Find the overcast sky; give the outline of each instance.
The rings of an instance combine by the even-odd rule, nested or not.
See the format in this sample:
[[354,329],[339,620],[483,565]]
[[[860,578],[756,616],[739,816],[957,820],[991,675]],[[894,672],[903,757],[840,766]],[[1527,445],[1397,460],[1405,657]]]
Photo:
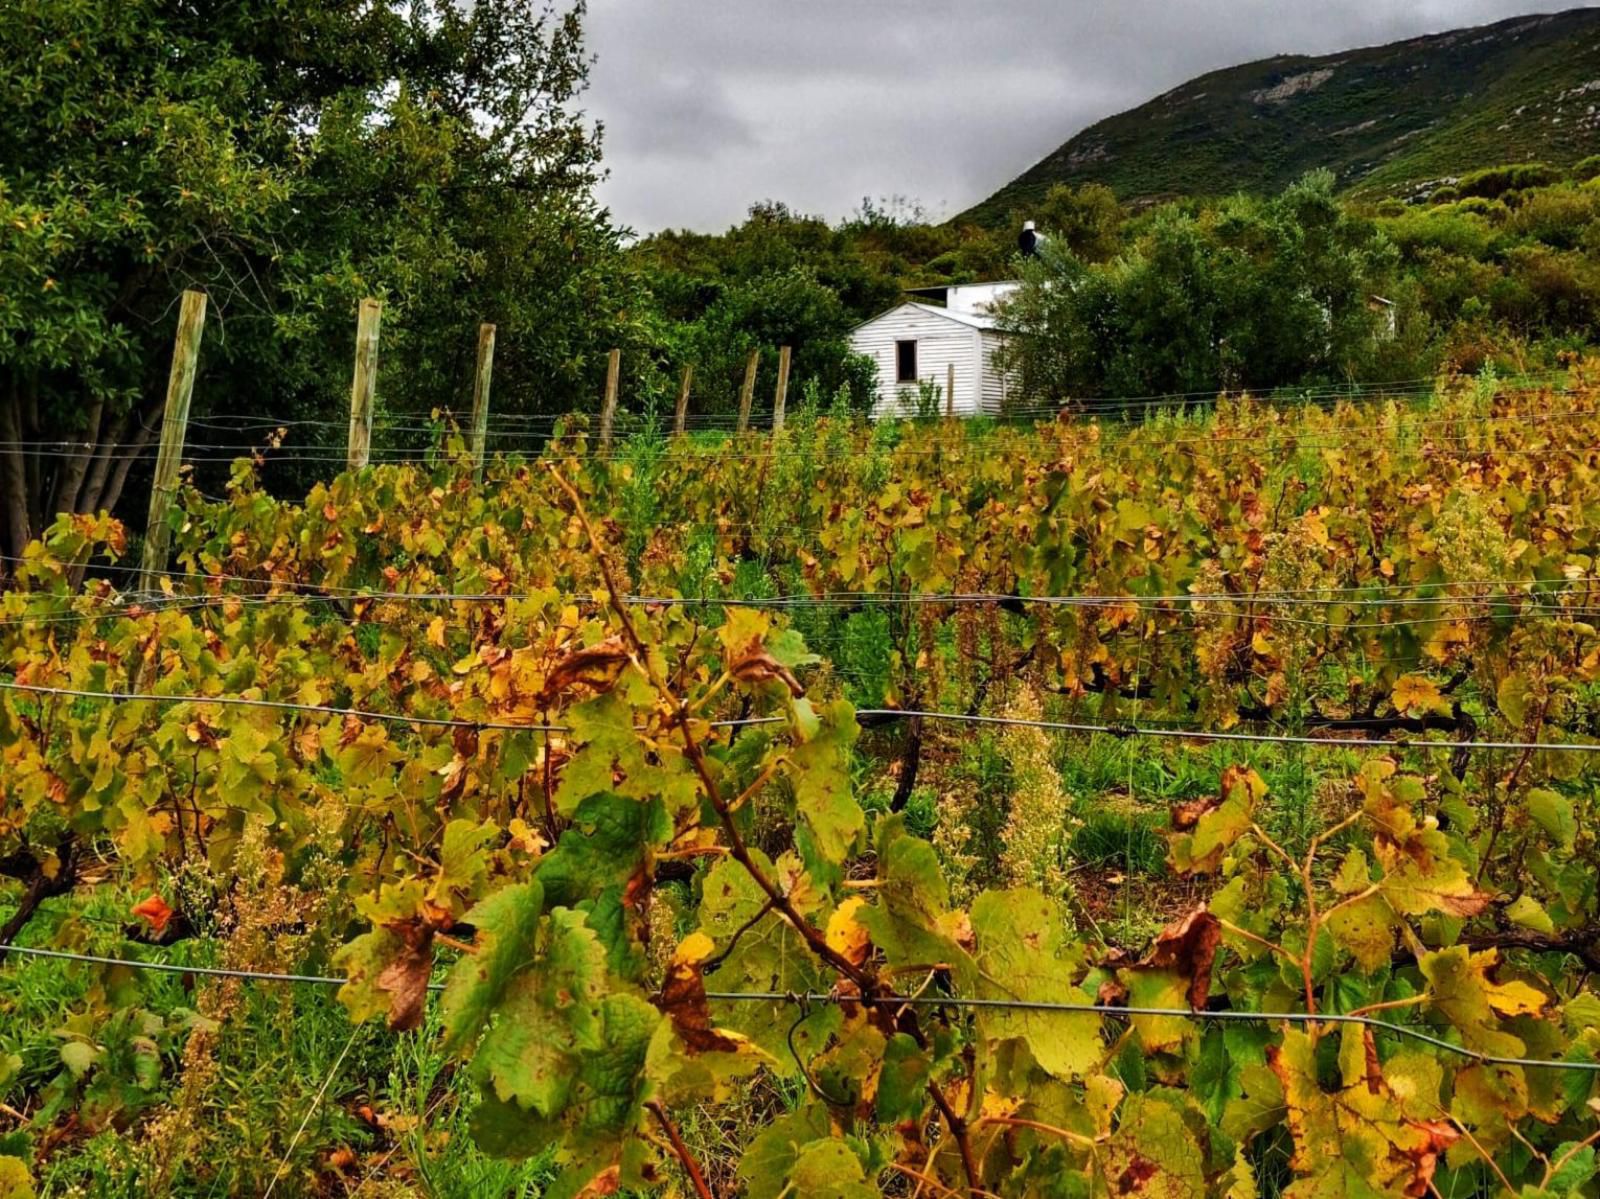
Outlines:
[[903,195],[922,203],[933,218],[951,215],[997,189],[1082,128],[1206,71],[1281,53],[1324,53],[1574,5],[1522,0],[590,0],[589,43],[597,58],[586,107],[606,125],[605,156],[611,174],[600,194],[620,221],[643,233],[672,225],[717,232],[739,221],[752,202],[770,197],[836,220],[868,197]]

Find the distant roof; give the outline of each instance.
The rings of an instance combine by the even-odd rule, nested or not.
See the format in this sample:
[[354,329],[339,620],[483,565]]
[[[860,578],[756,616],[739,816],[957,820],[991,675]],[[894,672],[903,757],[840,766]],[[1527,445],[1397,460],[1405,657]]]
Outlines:
[[998,328],[998,320],[993,316],[954,310],[910,301],[907,301],[856,325],[854,329],[859,329],[897,311],[909,307],[929,315],[953,321],[968,327],[984,330],[994,330]]
[[1020,286],[1022,281],[1013,279],[988,281],[957,284],[945,284],[903,289],[906,295],[933,295],[944,294],[951,290],[986,288],[1002,286]]
[[940,316],[974,328],[985,329],[995,329],[998,325],[998,321],[993,315],[968,312],[913,302],[909,305],[932,315]]

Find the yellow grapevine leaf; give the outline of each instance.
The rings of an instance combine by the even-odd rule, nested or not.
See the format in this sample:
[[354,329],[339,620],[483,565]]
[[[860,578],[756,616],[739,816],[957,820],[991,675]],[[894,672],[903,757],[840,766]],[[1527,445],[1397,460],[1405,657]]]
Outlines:
[[865,959],[871,939],[866,928],[856,921],[855,914],[866,903],[861,896],[853,896],[844,900],[829,918],[825,934],[827,946],[858,966]]
[[1397,710],[1408,715],[1415,716],[1429,713],[1448,714],[1450,710],[1449,702],[1441,693],[1437,684],[1423,676],[1415,674],[1405,674],[1396,682],[1391,695],[1391,700]]

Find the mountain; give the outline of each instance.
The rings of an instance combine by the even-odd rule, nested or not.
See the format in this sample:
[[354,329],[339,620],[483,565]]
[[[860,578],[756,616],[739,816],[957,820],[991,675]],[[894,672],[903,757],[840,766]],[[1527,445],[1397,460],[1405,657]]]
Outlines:
[[1105,183],[1125,200],[1277,190],[1314,167],[1332,168],[1345,191],[1389,194],[1482,167],[1535,160],[1564,166],[1600,151],[1600,7],[1520,18],[1321,57],[1281,56],[1202,75],[1136,108],[1091,126],[961,217],[985,223],[1001,223],[1057,183]]

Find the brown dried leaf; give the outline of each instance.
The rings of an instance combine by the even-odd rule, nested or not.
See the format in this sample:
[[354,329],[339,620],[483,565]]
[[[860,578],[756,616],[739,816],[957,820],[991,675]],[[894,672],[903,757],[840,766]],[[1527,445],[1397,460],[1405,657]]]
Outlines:
[[1208,998],[1212,967],[1222,933],[1220,921],[1202,904],[1183,918],[1169,925],[1158,934],[1151,950],[1139,964],[1141,968],[1172,969],[1189,980],[1187,996],[1191,1007],[1197,1010],[1204,1009]]
[[1128,988],[1115,978],[1110,978],[1100,984],[1096,996],[1096,1003],[1101,1006],[1116,1008],[1126,1006],[1129,996]]
[[621,635],[614,635],[594,645],[571,651],[556,664],[547,677],[539,698],[542,706],[546,706],[562,693],[580,684],[602,691],[608,690],[615,682],[616,673],[630,660],[630,653]]
[[795,699],[804,696],[804,688],[790,670],[774,659],[765,649],[759,639],[754,639],[729,667],[729,674],[738,682],[752,686],[766,683],[776,679],[782,681]]
[[440,796],[441,802],[452,802],[461,796],[464,790],[467,772],[467,760],[458,752],[453,755],[452,759],[437,771],[443,780]]
[[361,719],[353,715],[347,715],[343,718],[339,743],[339,748],[346,748],[359,738],[365,727]]
[[703,963],[710,955],[713,944],[708,936],[697,932],[686,938],[675,952],[657,1001],[657,1007],[670,1018],[675,1031],[691,1053],[706,1052],[738,1052],[740,1043],[712,1026],[703,979]]
[[1410,1199],[1421,1199],[1433,1189],[1432,1184],[1439,1158],[1462,1137],[1456,1125],[1442,1121],[1413,1121],[1410,1126],[1427,1137],[1426,1144],[1406,1151],[1411,1160],[1413,1172],[1404,1189],[1404,1194]]
[[1184,832],[1193,830],[1201,817],[1220,806],[1224,798],[1220,794],[1203,796],[1173,804],[1170,811],[1171,827],[1176,831]]
[[432,944],[435,932],[434,926],[419,919],[388,923],[384,927],[404,942],[404,949],[379,975],[376,981],[378,987],[391,995],[388,1025],[392,1031],[412,1031],[422,1025],[427,994],[427,987],[433,964]]
[[1363,1026],[1362,1033],[1366,1085],[1372,1095],[1381,1095],[1384,1085],[1383,1074],[1377,1051],[1374,1034],[1370,1026]]
[[589,1181],[575,1197],[575,1199],[599,1199],[617,1194],[620,1189],[620,1165],[613,1164],[602,1171]]

